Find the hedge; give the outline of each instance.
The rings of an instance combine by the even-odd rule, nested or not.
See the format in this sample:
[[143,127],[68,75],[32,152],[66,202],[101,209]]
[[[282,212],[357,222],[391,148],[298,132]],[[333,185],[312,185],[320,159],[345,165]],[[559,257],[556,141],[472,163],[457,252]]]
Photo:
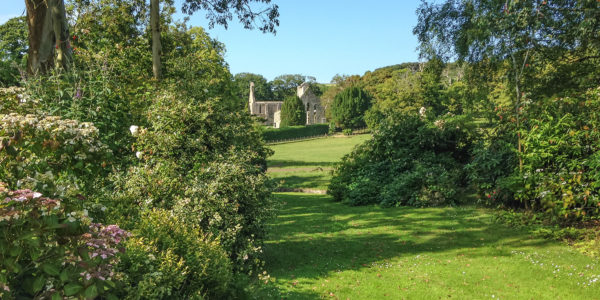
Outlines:
[[275,141],[292,139],[322,135],[328,133],[329,129],[328,124],[314,124],[316,125],[298,126],[293,126],[278,128],[265,128],[263,131],[263,137],[266,142],[271,142]]

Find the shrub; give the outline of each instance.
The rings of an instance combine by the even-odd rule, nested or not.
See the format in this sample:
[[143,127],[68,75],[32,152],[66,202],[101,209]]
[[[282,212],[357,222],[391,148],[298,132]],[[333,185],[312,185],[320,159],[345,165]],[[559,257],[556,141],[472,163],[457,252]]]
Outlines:
[[183,197],[179,199],[174,209],[175,213],[184,219],[202,229],[202,231],[219,237],[220,243],[227,252],[238,270],[243,271],[251,271],[255,268],[261,266],[262,241],[266,236],[266,222],[272,216],[274,204],[271,199],[271,186],[266,175],[262,174],[256,174],[256,166],[240,163],[231,163],[245,160],[235,153],[231,153],[228,157],[211,162],[198,172],[193,180],[189,181],[189,185],[185,190]]
[[173,211],[183,220],[205,233],[210,233],[217,237],[228,255],[235,264],[236,271],[247,271],[260,267],[259,258],[266,220],[271,214],[270,185],[264,173],[266,156],[270,151],[262,144],[259,134],[254,128],[251,118],[243,110],[220,105],[218,98],[197,99],[186,97],[175,97],[175,92],[166,90],[150,107],[150,127],[134,130],[137,140],[134,149],[139,157],[138,164],[130,168],[126,175],[115,176],[117,191],[111,201],[111,221],[123,222],[129,228],[136,228],[137,224],[127,220],[135,220],[140,208],[159,208]]
[[265,128],[262,133],[263,139],[267,142],[300,138],[316,136],[324,135],[329,132],[329,128],[327,124],[313,124],[315,125],[297,126],[293,126],[278,128]]
[[69,200],[70,204],[79,203],[79,210],[83,207],[81,200],[81,193],[91,192],[94,182],[99,175],[105,174],[110,161],[110,150],[102,143],[98,141],[99,135],[98,129],[90,123],[82,123],[72,120],[64,120],[59,117],[39,117],[32,115],[25,116],[14,114],[0,116],[0,180],[6,182],[11,189],[23,189],[27,188],[39,191],[52,197],[59,197],[65,200]]
[[6,88],[0,88],[0,114],[8,114],[13,113],[24,114],[33,113],[36,103],[32,99],[28,97],[24,88],[18,87],[10,87]]
[[121,158],[129,153],[129,148],[133,140],[127,130],[134,120],[131,109],[144,107],[144,93],[134,93],[127,89],[132,87],[119,81],[102,57],[97,57],[97,62],[75,67],[70,73],[57,73],[46,76],[32,77],[26,81],[27,96],[36,101],[36,113],[43,115],[61,116],[62,118],[76,120],[80,122],[92,122],[101,134],[96,137],[102,142],[114,153],[114,162],[119,164]]
[[41,193],[25,190],[9,191],[4,184],[0,183],[0,219],[0,295],[2,299],[79,297],[94,298],[102,293],[111,300],[112,295],[106,292],[115,288],[113,278],[117,275],[112,268],[118,261],[119,253],[118,246],[129,234],[115,225],[106,226],[92,223],[86,212],[67,212],[60,200],[43,197]]
[[515,196],[528,206],[549,212],[554,215],[566,220],[583,218],[591,215],[600,216],[600,198],[598,186],[598,174],[599,170],[597,160],[600,156],[600,89],[593,89],[580,96],[552,98],[530,106],[527,113],[529,130],[523,133],[523,162],[522,185],[523,189],[516,190]]
[[525,120],[520,131],[522,135],[522,171],[519,167],[516,132],[516,119],[507,117],[507,111],[502,109],[497,112],[499,120],[496,134],[491,136],[487,146],[482,145],[476,148],[473,160],[468,166],[471,171],[470,180],[479,186],[482,191],[480,196],[490,203],[524,207],[543,212],[556,221],[567,222],[600,215],[600,184],[598,184],[600,134],[598,130],[600,126],[600,89],[593,89],[580,96],[547,98],[527,105],[521,118]]
[[500,124],[484,139],[479,141],[473,148],[471,153],[472,159],[465,167],[469,181],[477,190],[478,198],[478,202],[486,205],[505,206],[515,207],[520,204],[515,200],[514,195],[510,188],[511,184],[508,179],[515,171],[518,166],[517,138],[515,134],[508,130],[506,125]]
[[306,110],[301,99],[295,95],[285,98],[281,110],[281,121],[280,125],[281,127],[301,125],[306,125]]
[[343,90],[335,96],[332,109],[332,113],[333,119],[337,126],[343,129],[355,129],[365,127],[366,125],[364,118],[364,114],[371,106],[371,96],[359,87],[353,86],[355,87],[350,87]]
[[352,205],[379,204],[383,206],[409,205],[414,206],[429,206],[458,203],[456,196],[460,187],[466,185],[463,164],[468,160],[473,136],[468,117],[455,117],[447,116],[434,122],[427,121],[414,115],[395,114],[389,116],[375,129],[373,138],[357,148],[350,154],[344,157],[341,163],[336,166],[328,191],[337,200]]
[[117,268],[125,274],[122,298],[133,299],[221,299],[228,293],[228,289],[232,279],[232,267],[226,253],[215,239],[208,235],[203,235],[201,230],[176,217],[166,210],[155,209],[143,213],[137,225],[135,235],[126,242],[126,252]]

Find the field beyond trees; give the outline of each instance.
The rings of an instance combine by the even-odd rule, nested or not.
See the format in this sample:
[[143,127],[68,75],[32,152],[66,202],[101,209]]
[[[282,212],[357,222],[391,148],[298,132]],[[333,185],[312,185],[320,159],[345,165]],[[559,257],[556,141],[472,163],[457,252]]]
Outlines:
[[338,162],[342,156],[350,152],[354,146],[370,138],[370,135],[357,135],[353,136],[343,136],[280,144],[268,147],[274,151],[274,155],[268,160],[268,175],[278,180],[282,188],[297,189],[313,189],[325,191],[329,182],[334,163]]

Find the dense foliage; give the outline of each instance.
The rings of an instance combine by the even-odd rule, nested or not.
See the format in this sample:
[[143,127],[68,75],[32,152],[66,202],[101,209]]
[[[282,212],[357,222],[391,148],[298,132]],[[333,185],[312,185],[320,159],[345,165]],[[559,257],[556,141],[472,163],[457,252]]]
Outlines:
[[344,157],[335,170],[328,191],[335,199],[352,205],[379,204],[385,206],[409,205],[414,206],[430,206],[459,203],[457,196],[460,187],[466,185],[462,164],[468,160],[472,140],[471,131],[468,127],[468,120],[463,117],[447,117],[430,121],[416,115],[399,114],[387,116],[374,131],[373,138],[357,148],[350,154]]
[[267,156],[272,152],[263,145],[258,126],[248,114],[224,59],[224,45],[209,37],[202,28],[189,28],[183,23],[172,23],[174,8],[170,2],[164,2],[161,16],[163,79],[160,83],[152,79],[148,34],[147,4],[143,1],[73,0],[66,5],[73,35],[69,37],[74,59],[67,70],[50,70],[46,73],[28,76],[20,88],[0,89],[0,178],[3,183],[0,208],[0,258],[0,287],[2,299],[68,297],[122,299],[218,299],[243,297],[244,285],[262,274],[262,243],[267,219],[272,215],[271,186],[265,174]]
[[301,99],[295,95],[286,97],[282,105],[281,112],[281,120],[280,127],[306,125],[306,112],[305,108]]
[[[548,224],[590,226],[600,216],[599,201],[598,96],[599,75],[598,70],[598,13],[600,9],[598,1],[443,1],[435,4],[424,1],[418,12],[419,22],[414,31],[420,39],[422,56],[430,60],[426,64],[393,66],[370,72],[359,78],[347,77],[343,83],[355,81],[373,94],[375,104],[366,114],[367,124],[374,129],[374,139],[358,148],[336,168],[329,192],[338,200],[351,204],[412,205],[419,206],[452,203],[458,193],[476,191],[480,204],[521,209]],[[450,58],[459,58],[457,63],[443,63]]]
[[339,127],[343,129],[353,129],[365,127],[366,125],[364,118],[364,114],[371,107],[371,96],[359,87],[353,86],[342,91],[335,96],[332,109],[332,121]]
[[598,147],[599,142],[598,129],[600,122],[598,118],[599,90],[595,88],[579,96],[551,98],[528,105],[524,115],[527,130],[523,132],[523,145],[524,151],[522,172],[518,167],[516,139],[510,132],[515,125],[515,118],[504,118],[511,113],[504,109],[497,109],[499,122],[496,133],[488,137],[487,145],[481,144],[473,154],[473,160],[468,166],[471,170],[472,178],[479,188],[481,199],[488,203],[511,205],[521,204],[536,210],[542,211],[551,216],[565,221],[583,218],[600,214],[599,207],[598,155],[600,154]]
[[312,124],[314,125],[298,126],[291,126],[280,128],[264,128],[262,133],[263,139],[267,142],[286,140],[300,138],[315,136],[326,135],[329,131],[329,126],[326,124]]
[[6,23],[0,25],[0,88],[14,86],[18,85],[20,80],[21,75],[20,70],[24,69],[26,63],[25,56],[28,48],[27,43],[27,34],[28,36],[26,21],[25,17],[10,18]]
[[237,97],[243,101],[247,101],[249,98],[249,93],[250,83],[253,82],[254,84],[255,99],[258,101],[263,101],[276,100],[273,93],[271,83],[265,78],[262,75],[250,73],[239,73],[234,75],[234,82],[238,91]]

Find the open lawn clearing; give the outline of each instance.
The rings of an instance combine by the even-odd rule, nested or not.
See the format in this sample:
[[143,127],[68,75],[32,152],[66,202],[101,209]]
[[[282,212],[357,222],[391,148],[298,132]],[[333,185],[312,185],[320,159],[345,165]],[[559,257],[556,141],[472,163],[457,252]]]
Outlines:
[[267,270],[277,280],[263,288],[263,297],[274,299],[313,299],[317,298],[350,299],[436,299],[441,298],[476,299],[600,299],[600,266],[597,260],[585,256],[560,243],[531,236],[527,233],[492,222],[489,211],[470,207],[442,208],[406,208],[351,207],[332,202],[330,196],[293,193],[280,193],[276,195],[282,205],[278,216],[269,227],[270,235],[265,247]]
[[275,151],[274,155],[268,159],[268,174],[273,178],[284,181],[281,187],[288,188],[308,188],[325,190],[331,177],[330,172],[334,163],[339,161],[345,154],[350,153],[354,146],[363,142],[371,137],[372,135],[365,134],[346,137],[332,137],[273,145],[269,147]]

